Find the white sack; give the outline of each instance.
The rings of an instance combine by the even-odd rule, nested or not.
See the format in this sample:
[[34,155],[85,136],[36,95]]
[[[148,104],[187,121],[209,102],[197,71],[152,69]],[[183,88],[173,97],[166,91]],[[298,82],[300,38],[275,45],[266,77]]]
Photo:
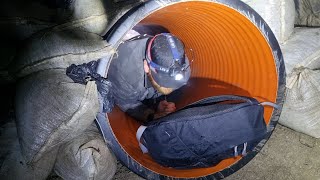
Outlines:
[[107,146],[96,126],[94,124],[90,127],[83,133],[69,142],[61,146],[57,158],[55,165],[55,173],[64,179],[73,180],[110,180],[114,175],[116,171],[117,167],[116,160],[114,156]]
[[52,158],[57,152],[57,150],[47,153],[41,160],[36,162],[31,166],[26,162],[22,155],[18,139],[16,126],[13,120],[0,127],[0,168],[0,179],[3,180],[45,180],[52,169],[56,158]]
[[57,8],[58,23],[62,24],[54,29],[75,29],[93,33],[100,35],[104,35],[106,32],[108,24],[108,20],[109,16],[106,8],[108,8],[107,1],[103,0],[75,0],[71,1],[65,1],[64,8]]
[[279,122],[284,125],[295,130],[320,139],[320,64],[320,28],[296,28],[294,34],[291,39],[286,42],[282,47],[282,49],[287,70],[287,95]]
[[80,134],[91,125],[94,120],[99,107],[97,91],[95,82],[90,82],[86,85],[74,83],[70,78],[66,76],[66,69],[49,69],[51,70],[42,71],[35,73],[21,80],[17,84],[16,103],[16,117],[19,139],[21,145],[22,153],[26,160],[31,165],[41,159],[47,153],[59,148],[61,144],[69,141]]
[[111,4],[107,5],[106,1],[102,0],[75,0],[71,1],[67,0],[53,1],[31,0],[4,0],[0,2],[1,6],[2,16],[0,23],[1,31],[5,32],[9,34],[13,34],[17,36],[16,39],[23,40],[35,33],[46,28],[65,29],[78,29],[97,34],[104,35],[108,24],[108,17],[106,8]]
[[[33,36],[42,32],[41,34],[36,37],[42,36],[42,46],[43,42],[49,40],[43,34],[52,38],[52,34],[56,35],[63,31],[68,31],[72,35],[72,31],[82,31],[87,33],[92,33],[96,35],[104,35],[108,29],[109,24],[108,20],[113,19],[109,14],[114,15],[115,9],[111,10],[110,9],[106,10],[107,7],[113,7],[111,2],[107,5],[107,1],[99,0],[76,0],[70,1],[64,0],[54,1],[32,0],[2,0],[0,3],[1,18],[0,19],[0,47],[0,53],[2,56],[0,63],[0,75],[1,81],[7,82],[14,81],[14,72],[10,74],[7,70],[10,64],[15,64],[16,62],[14,58],[19,52],[18,48],[26,44],[23,41],[29,38],[36,39]],[[63,38],[69,39],[65,37],[59,37]],[[47,44],[53,42],[46,42]],[[55,31],[56,33],[51,33]]]
[[318,0],[295,0],[296,6],[296,15],[295,24],[298,26],[305,26],[316,27],[320,27],[320,1]]
[[101,36],[83,31],[77,30],[66,30],[62,31],[54,31],[44,32],[36,35],[24,42],[19,50],[14,63],[11,68],[17,77],[22,77],[37,71],[51,69],[62,68],[66,68],[72,64],[80,64],[85,63],[103,58],[114,52],[107,42],[103,40]]
[[[90,82],[86,85],[75,83],[66,74],[66,68],[73,63],[79,64],[88,62],[102,58],[110,54],[112,49],[101,37],[95,34],[81,31],[72,31],[67,30],[55,32],[44,32],[30,38],[20,50],[16,59],[16,63],[13,69],[18,77],[24,77],[17,82],[16,105],[16,113],[18,132],[23,157],[27,163],[33,166],[46,157],[51,159],[46,162],[52,167],[59,147],[64,143],[69,141],[83,132],[94,120],[99,107],[96,83]],[[57,152],[48,156],[46,155],[53,152]]]
[[275,35],[279,43],[282,43],[286,41],[292,33],[293,32],[295,17],[295,5],[293,0],[241,0],[246,3],[258,13],[266,22],[268,24]]
[[[4,77],[8,74],[6,70],[10,63],[10,72],[18,78],[16,97],[16,112],[18,133],[21,150],[15,157],[17,161],[22,157],[24,163],[33,168],[23,179],[37,179],[44,179],[52,168],[58,151],[61,145],[82,134],[93,121],[99,108],[97,90],[95,83],[90,81],[87,85],[74,83],[66,74],[66,68],[72,64],[80,64],[103,58],[115,52],[102,37],[117,20],[126,12],[141,1],[136,0],[131,3],[117,3],[107,0],[44,0],[5,0],[0,2],[1,11],[7,16],[0,19],[0,27],[3,31],[2,35],[10,44],[5,41],[3,43],[10,51],[5,50],[0,52],[8,52],[0,65],[0,77]],[[43,170],[39,175],[38,170]],[[9,177],[14,178],[14,174]]]

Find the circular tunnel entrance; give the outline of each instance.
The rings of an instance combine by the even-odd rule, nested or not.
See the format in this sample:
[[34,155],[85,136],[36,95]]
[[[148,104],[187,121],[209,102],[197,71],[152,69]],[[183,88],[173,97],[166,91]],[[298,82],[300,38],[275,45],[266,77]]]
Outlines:
[[[177,103],[177,107],[181,107],[205,97],[230,94],[253,97],[261,101],[276,102],[281,108],[284,100],[285,73],[283,60],[280,48],[273,34],[270,29],[258,14],[245,4],[240,1],[217,0],[219,1],[188,1],[174,2],[150,1],[131,11],[113,29],[108,38],[108,42],[117,47],[126,33],[137,24],[148,25],[159,25],[164,27],[182,40],[187,48],[191,48],[193,51],[186,51],[189,58],[194,56],[194,61],[191,65],[192,74],[187,86],[183,88],[183,94],[181,100]],[[105,138],[109,141],[109,145],[119,160],[134,172],[148,179],[164,179],[168,178],[179,179],[202,178],[224,178],[239,169],[252,159],[264,144],[265,140],[257,146],[256,151],[244,157],[226,159],[214,167],[183,170],[163,167],[153,161],[149,155],[142,153],[134,136],[140,124],[116,108],[111,113],[99,120],[106,121],[105,125],[100,125]],[[264,117],[269,127],[269,137],[279,117],[281,109],[276,110],[270,107],[266,107]]]

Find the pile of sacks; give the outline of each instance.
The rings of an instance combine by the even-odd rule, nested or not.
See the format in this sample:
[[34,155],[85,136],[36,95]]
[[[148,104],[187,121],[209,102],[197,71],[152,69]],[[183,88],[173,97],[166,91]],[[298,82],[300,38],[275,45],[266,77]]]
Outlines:
[[261,15],[272,29],[281,46],[282,51],[286,67],[287,79],[287,84],[286,99],[279,122],[288,127],[316,138],[320,138],[320,88],[320,20],[320,0],[280,0],[276,1],[272,0],[243,0]]
[[53,169],[60,176],[65,179],[111,179],[116,171],[116,159],[109,150],[94,123],[96,115],[99,110],[98,92],[95,82],[89,82],[85,85],[74,83],[66,74],[66,68],[72,64],[80,64],[108,57],[115,52],[114,50],[102,37],[126,11],[141,2],[136,0],[128,2],[118,1],[90,0],[59,0],[55,1],[47,0],[5,0],[1,3],[1,12],[4,16],[1,20],[1,36],[7,41],[0,41],[5,49],[1,48],[1,53],[5,54],[0,67],[0,76],[16,83],[15,111],[16,117],[16,123],[12,123],[2,130],[9,133],[3,133],[0,140],[1,148],[0,179],[46,179]]

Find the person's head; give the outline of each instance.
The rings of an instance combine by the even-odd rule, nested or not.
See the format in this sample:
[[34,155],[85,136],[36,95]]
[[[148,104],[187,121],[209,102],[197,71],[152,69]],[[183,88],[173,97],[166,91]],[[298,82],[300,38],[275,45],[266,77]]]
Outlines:
[[190,77],[190,72],[189,61],[185,53],[184,49],[184,45],[181,40],[169,33],[163,33],[155,36],[151,38],[147,45],[146,54],[146,58],[148,66],[150,69],[149,78],[155,88],[164,94],[168,94],[186,84]]

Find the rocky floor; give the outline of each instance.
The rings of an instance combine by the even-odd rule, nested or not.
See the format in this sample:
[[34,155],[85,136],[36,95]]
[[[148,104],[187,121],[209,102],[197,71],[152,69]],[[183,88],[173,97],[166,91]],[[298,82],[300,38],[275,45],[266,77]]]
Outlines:
[[[260,153],[244,167],[235,173],[224,179],[229,180],[320,180],[320,139],[316,139],[294,131],[278,124],[271,137],[266,144]],[[117,180],[138,180],[143,179],[132,172],[120,164],[118,164],[118,169],[114,179]]]

